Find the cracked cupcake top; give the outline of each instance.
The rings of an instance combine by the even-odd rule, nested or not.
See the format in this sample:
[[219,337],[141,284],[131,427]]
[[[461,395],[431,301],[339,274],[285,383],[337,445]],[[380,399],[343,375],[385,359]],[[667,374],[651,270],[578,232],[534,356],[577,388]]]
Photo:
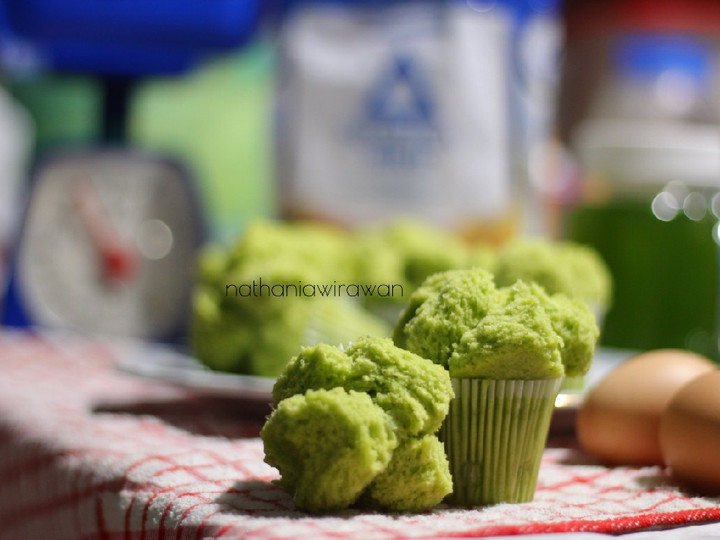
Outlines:
[[559,294],[550,296],[539,285],[518,281],[508,287],[496,288],[492,273],[479,269],[452,271],[432,276],[413,295],[394,332],[395,343],[448,369],[452,377],[502,379],[543,379],[582,374],[589,368],[598,334],[594,316],[587,305]]

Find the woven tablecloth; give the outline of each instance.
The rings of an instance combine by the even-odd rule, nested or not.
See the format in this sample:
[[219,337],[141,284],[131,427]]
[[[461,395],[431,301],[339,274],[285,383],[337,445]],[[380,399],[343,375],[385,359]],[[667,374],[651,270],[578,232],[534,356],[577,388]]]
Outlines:
[[545,451],[535,500],[531,503],[462,510],[442,506],[423,514],[397,515],[351,511],[331,516],[310,516],[296,511],[288,494],[271,482],[278,473],[263,462],[263,448],[257,434],[263,418],[241,401],[214,399],[122,375],[115,370],[112,348],[97,341],[0,333],[0,539],[105,540],[242,538],[310,540],[348,538],[374,539],[483,536],[578,531],[616,533],[716,520],[720,520],[720,500],[684,494],[661,468],[606,468],[574,449],[550,448]]

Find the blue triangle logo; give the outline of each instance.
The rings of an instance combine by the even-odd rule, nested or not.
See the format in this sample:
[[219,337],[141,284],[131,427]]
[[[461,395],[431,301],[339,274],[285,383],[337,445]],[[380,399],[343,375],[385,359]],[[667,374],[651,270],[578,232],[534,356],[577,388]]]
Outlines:
[[366,103],[366,119],[372,122],[413,125],[434,125],[434,105],[429,87],[416,64],[411,58],[399,56],[393,59],[390,67],[380,78],[376,84],[371,90]]

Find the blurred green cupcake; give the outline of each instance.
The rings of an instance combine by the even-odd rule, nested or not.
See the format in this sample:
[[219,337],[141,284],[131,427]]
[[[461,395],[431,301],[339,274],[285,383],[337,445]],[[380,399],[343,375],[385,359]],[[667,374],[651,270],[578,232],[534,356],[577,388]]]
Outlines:
[[567,241],[552,241],[544,239],[525,239],[514,240],[499,250],[494,270],[495,279],[498,286],[510,286],[518,280],[535,283],[543,287],[548,294],[561,293],[569,297],[586,301],[597,317],[598,324],[602,324],[602,319],[610,304],[612,289],[612,281],[608,267],[596,251],[587,246]]
[[237,244],[227,249],[209,248],[200,257],[199,281],[194,291],[190,332],[190,344],[197,358],[211,369],[271,377],[276,377],[291,357],[303,347],[320,343],[341,344],[363,335],[390,336],[389,325],[363,307],[359,300],[337,285],[351,283],[354,278],[352,251],[347,249],[348,235],[331,227],[315,224],[289,223],[258,221],[249,226]]
[[379,226],[370,227],[357,231],[354,236],[354,248],[356,255],[355,269],[358,281],[370,284],[395,284],[399,286],[395,289],[403,293],[383,297],[376,295],[365,299],[366,306],[394,326],[404,305],[413,291],[423,283],[426,278],[433,274],[452,269],[464,268],[477,261],[486,264],[491,264],[491,252],[479,249],[475,252],[457,236],[451,233],[417,219],[404,218]]

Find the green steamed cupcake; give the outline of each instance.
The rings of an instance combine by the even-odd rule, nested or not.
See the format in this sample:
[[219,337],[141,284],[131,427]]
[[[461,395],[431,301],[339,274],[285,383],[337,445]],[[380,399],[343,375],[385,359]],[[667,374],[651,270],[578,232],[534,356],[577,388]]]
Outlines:
[[290,361],[275,383],[273,390],[273,400],[277,403],[291,396],[312,389],[340,387],[370,394],[375,404],[381,407],[393,420],[399,436],[419,436],[436,433],[447,413],[452,393],[449,377],[441,367],[408,351],[395,347],[390,339],[362,337],[343,351],[335,347],[322,344],[304,349]]
[[[467,267],[474,259],[475,252],[456,235],[416,219],[405,218],[380,226],[370,227],[357,231],[354,236],[354,249],[356,256],[356,270],[357,280],[365,284],[376,285],[384,284],[393,286],[393,296],[384,296],[374,295],[365,299],[366,306],[390,323],[395,324],[399,314],[411,293],[430,275],[443,271]],[[489,255],[477,251],[477,261],[489,263]]]
[[266,462],[280,471],[282,486],[292,493],[294,503],[299,509],[314,513],[343,509],[353,504],[366,487],[386,468],[398,443],[387,416],[380,407],[375,405],[369,395],[339,388],[319,390],[293,396],[280,402],[261,430]]
[[569,298],[562,294],[554,294],[543,304],[546,312],[549,316],[554,330],[562,340],[561,358],[563,363],[566,378],[572,378],[583,377],[590,369],[600,331],[594,314],[586,303],[576,298]]
[[347,236],[333,229],[318,225],[257,222],[249,227],[237,245],[230,250],[208,249],[200,259],[200,280],[194,292],[190,334],[190,344],[198,359],[211,369],[271,377],[276,377],[290,358],[304,346],[325,342],[339,344],[362,335],[388,336],[391,330],[384,321],[366,310],[357,299],[337,294],[312,294],[320,286],[350,282],[352,275],[352,259],[347,253]]
[[380,508],[398,512],[414,512],[421,511],[436,505],[443,497],[452,492],[452,481],[443,445],[435,435],[427,435],[421,438],[411,438],[404,441],[394,452],[391,460],[387,467],[370,485],[363,500],[363,505],[373,508]]
[[561,378],[565,374],[561,354],[563,340],[553,329],[552,322],[545,309],[536,289],[520,281],[508,290],[503,304],[494,306],[474,327],[466,331],[456,343],[448,363],[451,376],[459,378],[513,379],[528,380]]
[[393,339],[396,344],[447,368],[454,349],[465,333],[475,327],[500,300],[491,274],[481,269],[449,271],[432,276],[411,295],[408,305],[395,328]]
[[574,301],[565,302],[560,294],[550,298],[540,286],[519,281],[508,287],[496,288],[491,274],[478,268],[438,274],[432,277],[413,295],[393,334],[395,343],[448,368],[455,396],[440,433],[448,455],[454,486],[452,500],[459,505],[478,505],[532,500],[539,467],[555,399],[565,372],[565,362],[581,372],[590,364],[583,345],[593,344],[596,336],[587,324],[587,311]]
[[[452,490],[447,459],[435,434],[442,424],[453,395],[449,374],[444,368],[393,345],[389,339],[361,338],[345,350],[325,344],[305,348],[289,362],[277,380],[272,393],[277,407],[261,432],[266,451],[266,461],[279,469],[282,476],[280,483],[292,493],[299,508],[314,512],[327,512],[353,506],[401,512],[424,511],[441,502]],[[363,416],[376,425],[378,414],[382,415],[391,436],[357,439],[368,430]],[[363,450],[363,460],[355,457],[357,440],[367,441],[368,447],[379,446],[373,453]],[[386,454],[389,447],[392,454],[386,461],[372,457]],[[318,467],[327,467],[316,478]]]
[[404,269],[404,275],[408,283],[413,290],[420,286],[428,276],[439,272],[466,267],[469,261],[469,250],[466,244],[458,237],[437,227],[410,218],[397,221],[385,229],[385,237],[394,250],[400,254]]
[[536,283],[544,288],[548,294],[562,293],[569,297],[581,299],[589,304],[594,311],[602,313],[609,307],[611,295],[611,279],[608,267],[593,248],[567,241],[559,242],[542,239],[519,239],[511,242],[501,248],[498,253],[494,271],[496,281],[499,286],[510,286],[518,280]]

